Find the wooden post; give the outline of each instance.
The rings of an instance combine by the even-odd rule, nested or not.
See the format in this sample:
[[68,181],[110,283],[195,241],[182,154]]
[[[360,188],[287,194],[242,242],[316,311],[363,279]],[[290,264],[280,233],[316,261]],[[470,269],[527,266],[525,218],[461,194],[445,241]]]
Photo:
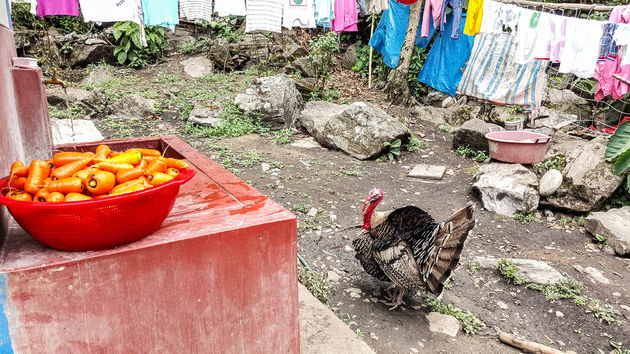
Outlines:
[[[370,46],[369,55],[369,64],[368,83],[368,88],[371,89],[372,84],[371,80],[372,76],[372,63],[373,51],[373,47]],[[375,17],[373,14],[371,17],[371,28],[370,39],[372,38],[374,31],[374,27]]]

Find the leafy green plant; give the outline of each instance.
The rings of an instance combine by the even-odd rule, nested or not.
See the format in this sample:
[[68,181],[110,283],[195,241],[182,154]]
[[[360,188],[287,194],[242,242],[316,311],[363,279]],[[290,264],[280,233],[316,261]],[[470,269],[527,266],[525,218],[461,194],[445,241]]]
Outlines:
[[533,214],[531,213],[519,212],[514,215],[513,219],[520,222],[524,224],[528,223],[534,220]]
[[439,129],[445,132],[450,132],[452,130],[452,126],[451,126],[448,124],[443,124],[439,126]]
[[528,281],[518,273],[518,268],[515,263],[504,258],[497,261],[497,266],[499,271],[504,277],[508,283],[512,283],[518,285],[523,284]]
[[383,143],[384,147],[388,148],[388,151],[382,156],[379,159],[383,161],[388,160],[388,161],[392,161],[400,156],[401,152],[401,146],[402,144],[401,139],[395,139],[394,141],[390,142],[385,142]]
[[333,102],[337,101],[342,97],[340,93],[336,90],[332,89],[317,89],[314,91],[310,92],[310,96],[308,100],[309,101],[322,101]]
[[337,36],[334,32],[330,31],[309,41],[310,47],[310,65],[313,70],[318,81],[321,80],[320,91],[324,91],[326,80],[330,77],[330,73],[336,62],[333,54],[339,51],[339,46],[337,40]]
[[411,134],[411,135],[407,144],[407,151],[412,152],[417,151],[422,149],[426,149],[429,145],[428,143],[419,139],[415,134]]
[[179,52],[186,54],[194,53],[198,51],[208,50],[209,46],[212,41],[210,38],[203,36],[199,36],[199,37],[185,41],[180,45],[178,47]]
[[410,90],[411,96],[416,99],[420,99],[427,91],[425,86],[417,79],[418,75],[425,63],[428,54],[428,50],[424,48],[415,47],[411,59],[408,76],[408,83]]
[[524,120],[524,118],[522,117],[510,117],[505,120],[507,122],[516,122]]
[[326,305],[330,304],[329,303],[329,293],[332,288],[332,285],[325,275],[320,273],[313,272],[304,267],[298,267],[298,281],[303,285],[321,302]]
[[202,127],[189,123],[184,128],[184,132],[192,135],[196,137],[203,137],[222,138],[235,137],[255,133],[267,133],[269,129],[263,126],[260,120],[246,115],[232,103],[229,103],[224,105],[221,115],[221,124],[217,127]]
[[566,158],[562,155],[557,155],[552,158],[536,164],[535,166],[541,174],[543,174],[551,169],[555,169],[561,171],[563,170],[566,163]]
[[485,151],[479,150],[475,150],[471,149],[468,145],[466,146],[459,146],[456,150],[456,152],[460,155],[464,157],[470,157],[475,161],[480,163],[486,161],[489,157],[489,156]]
[[274,140],[276,144],[288,144],[291,142],[290,138],[293,134],[290,130],[286,129],[281,129],[283,130],[275,131],[274,134]]
[[479,319],[477,314],[472,313],[469,311],[465,312],[459,308],[451,304],[446,305],[436,297],[430,294],[425,300],[425,302],[431,310],[437,312],[455,317],[460,323],[464,332],[471,335],[476,333],[479,330],[486,327],[485,323]]
[[[607,144],[605,155],[606,161],[615,161],[613,165],[613,173],[616,175],[621,175],[627,171],[630,166],[630,124],[622,124],[616,129],[614,134],[610,138]],[[628,186],[630,186],[630,174],[627,181]]]
[[358,167],[359,166],[355,166],[351,169],[347,170],[345,169],[340,171],[340,174],[353,177],[359,177],[363,176],[365,172]]
[[606,236],[599,234],[595,234],[595,236],[594,236],[597,242],[598,247],[601,249],[602,249],[608,244]]
[[290,210],[294,213],[298,213],[305,214],[313,207],[309,204],[304,204],[298,203],[300,204],[295,204]]
[[469,261],[468,264],[468,271],[471,275],[476,273],[480,270],[481,266],[480,262],[476,261]]
[[134,68],[138,68],[146,66],[147,64],[156,62],[162,56],[162,49],[166,46],[166,42],[164,29],[158,26],[146,26],[145,31],[147,47],[144,47],[141,42],[141,32],[138,24],[130,21],[125,22],[119,22],[115,24],[113,32],[117,45],[114,51],[114,55],[120,65],[126,64]]
[[[360,41],[357,41],[356,54],[357,58],[352,71],[358,72],[363,78],[367,78],[369,75],[369,58],[370,46]],[[372,82],[385,81],[389,70],[386,64],[384,63],[382,55],[377,51],[373,51],[372,60]],[[369,15],[372,16],[381,16],[379,15]]]

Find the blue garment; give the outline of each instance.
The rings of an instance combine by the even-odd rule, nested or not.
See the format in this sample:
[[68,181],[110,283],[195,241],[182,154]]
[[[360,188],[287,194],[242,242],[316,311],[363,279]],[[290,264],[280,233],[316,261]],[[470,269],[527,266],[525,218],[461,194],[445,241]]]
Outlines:
[[332,20],[335,18],[334,11],[334,0],[315,0],[314,4],[315,12],[315,16],[316,24],[325,28],[331,28],[332,24]]
[[466,13],[456,21],[453,18],[452,14],[448,14],[444,32],[439,32],[438,36],[434,42],[423,67],[418,76],[418,81],[422,82],[430,86],[439,91],[455,96],[458,85],[461,79],[472,50],[474,36],[469,36],[464,34],[458,39],[453,39],[444,33],[452,33],[452,28],[455,22],[459,25],[462,32],[465,25]]
[[614,60],[618,55],[618,47],[616,43],[613,39],[614,35],[618,25],[617,23],[604,23],[603,35],[601,39],[599,59],[600,61],[608,59]]
[[[410,6],[399,3],[395,0],[390,0],[389,5],[389,9],[384,10],[380,21],[373,35],[368,44],[383,55],[384,63],[389,67],[395,69],[398,65],[400,58],[400,53],[403,46],[409,20],[410,10]],[[422,22],[420,20],[416,42],[416,46],[422,48],[426,48],[435,33],[435,29],[433,26],[433,21],[430,21],[429,35],[426,39],[420,36],[420,29]]]
[[175,25],[179,23],[179,0],[142,0],[142,8],[144,25],[152,25],[166,27],[173,31],[175,30]]
[[442,20],[440,24],[440,31],[444,31],[444,21],[446,13],[447,5],[450,5],[453,11],[452,12],[454,20],[454,25],[452,26],[451,37],[453,39],[459,39],[461,31],[461,25],[460,27],[462,15],[463,0],[444,0],[442,12]]

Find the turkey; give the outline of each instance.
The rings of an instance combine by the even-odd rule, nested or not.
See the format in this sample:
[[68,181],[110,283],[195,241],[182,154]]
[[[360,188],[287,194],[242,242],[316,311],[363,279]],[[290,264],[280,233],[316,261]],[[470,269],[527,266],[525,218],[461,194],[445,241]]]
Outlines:
[[353,241],[357,258],[366,272],[381,281],[391,282],[392,286],[388,290],[395,287],[394,295],[390,294],[391,302],[386,304],[393,310],[404,303],[403,296],[408,290],[419,290],[439,295],[442,291],[444,284],[457,264],[466,238],[475,224],[473,217],[473,205],[469,205],[454,214],[444,222],[438,223],[426,212],[414,206],[408,206],[385,212],[373,212],[383,198],[383,190],[372,189],[364,202],[362,230]]

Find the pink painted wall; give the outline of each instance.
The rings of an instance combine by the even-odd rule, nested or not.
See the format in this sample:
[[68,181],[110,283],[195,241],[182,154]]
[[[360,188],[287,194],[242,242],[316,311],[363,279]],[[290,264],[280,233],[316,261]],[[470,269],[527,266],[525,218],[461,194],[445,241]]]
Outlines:
[[[44,88],[42,84],[42,74],[41,69],[26,69],[13,67],[12,60],[16,55],[13,33],[10,29],[0,26],[0,178],[8,175],[11,163],[16,160],[22,160],[27,164],[34,159],[42,159],[50,157],[52,144],[50,132],[48,111]],[[7,231],[8,213],[4,207],[0,207],[0,241],[4,240]]]

